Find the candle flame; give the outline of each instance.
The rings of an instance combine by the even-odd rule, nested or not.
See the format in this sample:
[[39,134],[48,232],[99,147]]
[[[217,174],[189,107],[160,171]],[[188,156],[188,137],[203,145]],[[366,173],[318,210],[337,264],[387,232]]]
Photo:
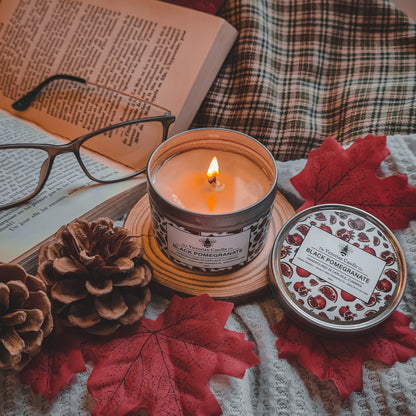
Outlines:
[[[217,176],[219,173],[218,161],[216,157],[214,156],[210,164],[206,175],[212,190],[216,190],[219,183],[217,180]],[[210,211],[211,213],[214,210],[217,198],[217,196],[218,195],[215,194],[207,196],[207,204]]]
[[207,172],[207,177],[209,182],[211,183],[215,183],[216,181],[216,175],[220,174],[219,173],[218,159],[214,156],[213,159],[212,159]]

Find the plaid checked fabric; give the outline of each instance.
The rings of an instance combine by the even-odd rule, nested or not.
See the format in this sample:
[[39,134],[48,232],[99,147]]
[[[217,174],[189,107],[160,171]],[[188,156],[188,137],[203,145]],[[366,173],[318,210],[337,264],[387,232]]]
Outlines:
[[416,132],[416,25],[386,0],[226,0],[220,14],[239,30],[239,37],[193,122],[192,127],[213,126],[234,129],[253,136],[267,146],[278,160],[287,160],[306,157],[310,150],[317,147],[330,135],[344,145],[371,132],[376,135],[410,134]]

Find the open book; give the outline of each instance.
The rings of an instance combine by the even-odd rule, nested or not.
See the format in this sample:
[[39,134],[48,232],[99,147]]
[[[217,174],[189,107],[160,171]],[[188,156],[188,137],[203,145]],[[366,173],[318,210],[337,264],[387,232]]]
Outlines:
[[[137,97],[169,110],[177,118],[169,132],[169,136],[187,129],[234,42],[237,35],[237,31],[222,18],[156,0],[80,0],[74,3],[58,0],[0,0],[0,144],[23,143],[50,143],[54,140],[72,139],[100,127],[122,121],[117,114],[122,114],[125,120],[131,113],[112,97],[118,92]],[[58,156],[45,190],[23,205],[0,212],[0,262],[21,261],[36,251],[37,245],[46,239],[60,227],[78,217],[90,219],[104,215],[116,218],[128,209],[146,190],[145,176],[111,185],[96,185],[85,176],[72,154]],[[85,95],[81,100],[76,93],[63,96],[57,91],[52,91],[21,113],[13,110],[11,104],[48,77],[55,74],[68,74],[108,88],[112,93],[101,97]],[[159,144],[160,137],[144,132],[137,145],[130,143],[131,151],[122,153],[141,157],[145,160],[123,159],[118,155],[119,144],[103,149],[95,149],[99,163],[106,165],[121,163],[128,169],[137,169],[136,164],[143,165],[150,151]],[[148,116],[144,113],[134,113],[134,118]],[[143,152],[144,143],[148,151]]]

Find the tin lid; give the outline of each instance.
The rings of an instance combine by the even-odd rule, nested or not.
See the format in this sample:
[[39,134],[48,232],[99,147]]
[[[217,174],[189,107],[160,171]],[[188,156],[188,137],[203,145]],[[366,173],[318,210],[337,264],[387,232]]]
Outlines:
[[270,259],[270,280],[278,301],[287,314],[301,324],[324,333],[350,334],[359,333],[371,329],[385,320],[396,308],[403,294],[406,281],[406,267],[401,248],[391,231],[375,217],[364,211],[351,206],[336,204],[326,204],[312,207],[295,215],[283,226],[275,240]]

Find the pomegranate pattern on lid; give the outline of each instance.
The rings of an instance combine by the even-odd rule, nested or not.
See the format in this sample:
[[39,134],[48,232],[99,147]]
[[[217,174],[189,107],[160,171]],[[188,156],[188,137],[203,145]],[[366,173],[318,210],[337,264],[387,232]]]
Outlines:
[[271,258],[271,281],[283,306],[289,312],[306,323],[329,331],[356,332],[370,328],[386,319],[395,308],[400,300],[404,289],[406,276],[404,260],[399,245],[389,229],[374,217],[363,211],[349,206],[334,204],[313,207],[299,213],[285,224],[276,239]]

